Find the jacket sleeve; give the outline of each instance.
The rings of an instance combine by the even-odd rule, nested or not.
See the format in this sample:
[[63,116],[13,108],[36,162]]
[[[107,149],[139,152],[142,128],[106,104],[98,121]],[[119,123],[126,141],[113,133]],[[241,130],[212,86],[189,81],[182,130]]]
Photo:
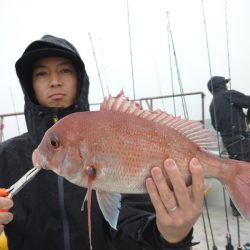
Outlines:
[[231,99],[232,103],[240,107],[245,108],[250,108],[250,96],[244,94],[240,92],[233,90],[229,91],[228,90],[227,98]]
[[145,195],[124,195],[122,198],[122,207],[120,213],[118,225],[118,231],[119,239],[132,242],[133,240],[138,245],[137,248],[130,247],[130,249],[157,250],[155,249],[168,250],[172,250],[176,249],[181,250],[190,250],[192,245],[192,238],[193,230],[180,242],[175,244],[169,243],[161,236],[157,228],[156,224],[156,220],[153,206],[148,195],[144,194]]

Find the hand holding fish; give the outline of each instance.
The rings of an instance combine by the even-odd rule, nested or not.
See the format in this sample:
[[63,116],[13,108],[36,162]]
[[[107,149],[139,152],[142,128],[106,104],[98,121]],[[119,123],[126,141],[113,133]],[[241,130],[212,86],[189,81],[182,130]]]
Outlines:
[[198,219],[202,212],[203,206],[204,183],[202,167],[196,159],[192,159],[190,163],[190,169],[192,176],[193,183],[191,187],[191,191],[187,188],[179,170],[174,161],[169,159],[164,162],[164,169],[172,183],[174,191],[170,189],[163,172],[160,167],[155,167],[151,170],[152,178],[146,178],[146,186],[155,209],[156,213],[156,221],[158,229],[162,236],[167,242],[176,243],[182,240],[187,236],[195,222]]
[[0,234],[2,233],[4,229],[4,225],[7,224],[13,220],[13,214],[7,211],[13,206],[13,201],[11,199],[4,197],[0,197]]

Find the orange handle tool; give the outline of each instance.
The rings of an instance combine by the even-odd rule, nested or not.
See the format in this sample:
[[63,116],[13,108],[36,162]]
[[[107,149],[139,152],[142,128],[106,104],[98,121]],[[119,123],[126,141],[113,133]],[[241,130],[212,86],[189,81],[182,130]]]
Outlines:
[[[0,197],[7,197],[9,195],[9,191],[8,190],[4,188],[0,188]],[[0,209],[0,212],[8,212],[8,210],[6,209]]]
[[[9,197],[10,199],[15,195],[32,179],[41,169],[42,168],[38,168],[34,167],[31,169],[24,175],[15,183],[10,187],[8,189],[4,188],[0,188],[0,197]],[[9,210],[2,209],[0,212],[6,212]]]

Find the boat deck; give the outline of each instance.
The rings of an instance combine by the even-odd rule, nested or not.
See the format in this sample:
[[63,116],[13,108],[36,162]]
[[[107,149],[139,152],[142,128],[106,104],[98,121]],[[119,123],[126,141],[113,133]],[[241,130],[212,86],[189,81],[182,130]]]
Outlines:
[[[213,245],[217,246],[218,250],[222,249],[226,249],[225,247],[227,244],[227,226],[225,214],[224,207],[209,207],[209,214],[211,222],[211,227],[213,232],[214,244],[212,238],[207,217],[207,213],[204,211],[203,215],[205,222],[206,226],[206,230],[208,241],[209,248],[207,245],[206,236],[204,228],[202,216],[199,219],[195,225],[194,230],[194,242],[200,242],[199,244],[193,247],[193,250],[198,250],[213,249]],[[237,219],[232,215],[230,207],[228,210],[229,228],[231,236],[231,242],[236,250],[238,246],[238,240]],[[244,249],[243,247],[246,243],[250,243],[250,223],[239,217],[240,237],[240,241],[242,249]]]
[[[224,202],[223,189],[221,185],[213,179],[212,189],[209,193],[206,200],[207,201],[208,213],[204,207],[203,216],[201,216],[197,222],[194,227],[194,238],[193,242],[200,242],[199,244],[193,247],[193,250],[203,250],[210,249],[212,250],[214,245],[217,247],[218,250],[222,249],[226,249],[227,242],[227,225],[225,207]],[[228,221],[229,226],[229,230],[231,237],[231,243],[235,250],[238,249],[239,244],[238,243],[237,217],[233,216],[231,208],[229,205],[229,200],[226,192],[227,209]],[[240,216],[239,215],[240,241],[240,246],[245,250],[244,246],[246,243],[250,243],[250,222],[247,221]],[[213,243],[211,231],[209,226],[209,222],[208,217],[210,218],[211,226],[214,240],[214,244]],[[203,217],[206,225],[206,231],[204,228]],[[206,239],[206,238],[208,239],[208,244]]]

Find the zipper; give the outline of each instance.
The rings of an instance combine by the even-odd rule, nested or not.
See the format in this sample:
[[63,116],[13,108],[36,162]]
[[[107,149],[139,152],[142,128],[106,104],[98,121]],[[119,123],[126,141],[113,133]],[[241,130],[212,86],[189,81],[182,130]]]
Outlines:
[[65,209],[64,202],[64,179],[62,176],[58,176],[58,182],[59,200],[59,204],[61,215],[63,227],[63,236],[64,250],[70,250],[70,244],[69,229],[69,225],[68,220]]
[[[59,201],[59,205],[61,216],[63,228],[63,238],[64,250],[68,250],[72,249],[70,247],[69,226],[68,219],[67,217],[65,208],[64,189],[64,179],[62,176],[58,176],[58,189]],[[54,123],[58,122],[59,119],[57,115],[53,116],[53,121]]]

